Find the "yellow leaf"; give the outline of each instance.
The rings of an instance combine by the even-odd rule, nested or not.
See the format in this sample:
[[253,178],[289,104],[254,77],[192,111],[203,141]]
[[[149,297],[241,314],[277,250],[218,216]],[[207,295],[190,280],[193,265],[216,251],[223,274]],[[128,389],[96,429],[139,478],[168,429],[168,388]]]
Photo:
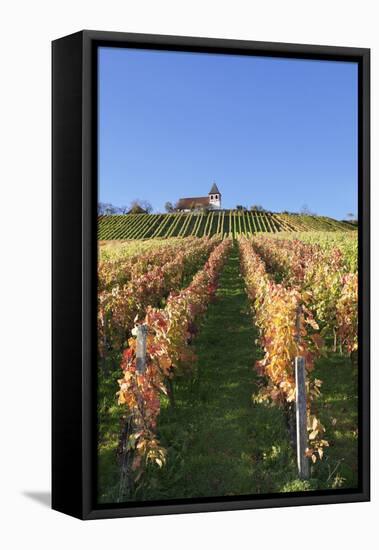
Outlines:
[[119,391],[121,392],[117,392],[118,398],[118,404],[121,405],[125,404],[126,402],[126,400],[124,396],[123,392]]
[[316,430],[314,430],[310,433],[309,438],[311,440],[315,439],[318,433],[318,432],[317,428]]

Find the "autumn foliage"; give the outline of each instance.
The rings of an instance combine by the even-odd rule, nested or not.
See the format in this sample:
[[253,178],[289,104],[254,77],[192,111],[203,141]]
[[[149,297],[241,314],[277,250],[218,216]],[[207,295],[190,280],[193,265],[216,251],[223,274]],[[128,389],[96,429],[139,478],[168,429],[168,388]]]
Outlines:
[[148,306],[160,307],[162,301],[171,291],[181,288],[184,278],[192,275],[204,261],[220,240],[216,237],[211,239],[191,239],[185,243],[175,240],[164,245],[158,246],[158,253],[150,250],[145,254],[101,262],[98,269],[98,277],[100,284],[100,289],[98,293],[98,351],[100,359],[113,351],[121,351],[124,343],[131,334],[136,315],[143,319]]
[[135,455],[132,467],[138,477],[149,462],[153,462],[161,466],[165,463],[166,451],[161,445],[156,435],[157,421],[160,410],[160,394],[167,394],[167,381],[176,375],[178,369],[187,369],[196,360],[190,344],[195,333],[195,328],[216,293],[219,274],[229,252],[231,244],[231,240],[224,240],[214,248],[202,269],[196,273],[189,286],[182,290],[170,293],[165,308],[161,309],[148,307],[143,323],[148,327],[146,358],[146,370],[142,373],[138,373],[136,367],[136,339],[132,336],[128,342],[128,348],[124,351],[121,364],[123,376],[119,381],[118,401],[120,405],[125,405],[133,420],[133,428],[126,447]]
[[351,261],[347,262],[339,248],[335,247],[325,249],[318,244],[305,243],[297,239],[286,240],[272,239],[265,237],[256,237],[253,242],[254,249],[261,255],[269,271],[276,274],[286,286],[297,289],[301,293],[304,300],[320,327],[320,333],[327,340],[332,340],[334,352],[338,348],[350,354],[358,349],[358,273],[349,271]]
[[310,402],[320,394],[321,381],[310,377],[317,356],[322,343],[317,324],[302,295],[298,289],[275,282],[267,272],[265,263],[255,250],[252,241],[241,237],[239,241],[241,266],[245,281],[246,289],[252,305],[255,322],[260,332],[260,343],[265,356],[255,364],[263,381],[259,396],[263,399],[269,399],[287,409],[296,400],[296,388],[294,366],[295,356],[304,356],[308,378],[307,384],[309,444],[307,454],[314,460],[323,455],[323,448],[329,444],[323,437],[324,428],[320,421],[311,413]]
[[[232,246],[232,240],[218,234],[211,238],[170,239],[147,243],[126,243],[113,252],[111,247],[101,254],[98,269],[98,352],[100,371],[106,376],[121,367],[117,396],[120,413],[128,429],[123,431],[121,451],[133,473],[133,479],[138,480],[150,463],[161,467],[166,463],[167,453],[158,436],[158,423],[163,395],[173,403],[173,378],[187,376],[197,364],[193,343],[209,304],[215,298],[219,277]],[[259,399],[269,401],[283,408],[287,417],[293,415],[296,392],[294,361],[300,355],[305,361],[307,376],[308,447],[306,454],[314,461],[321,459],[328,444],[324,427],[315,413],[315,400],[320,394],[322,383],[313,374],[315,359],[329,351],[353,354],[358,348],[358,279],[355,262],[347,247],[342,250],[337,246],[338,238],[317,242],[308,236],[304,238],[254,235],[247,225],[247,236],[241,235],[237,238],[241,270],[252,311],[252,319],[259,331],[259,344],[264,356],[254,364],[260,378]],[[135,327],[142,324],[147,328],[145,368],[137,371]],[[236,216],[235,222],[242,226],[243,218]],[[118,386],[111,385],[112,399]]]

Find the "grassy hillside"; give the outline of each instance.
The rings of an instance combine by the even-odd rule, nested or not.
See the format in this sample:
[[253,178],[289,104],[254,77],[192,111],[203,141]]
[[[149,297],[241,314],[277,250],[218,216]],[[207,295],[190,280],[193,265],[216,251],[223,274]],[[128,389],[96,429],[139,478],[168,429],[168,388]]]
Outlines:
[[334,220],[330,218],[318,216],[279,214],[231,210],[218,211],[163,214],[135,214],[108,216],[100,216],[98,226],[98,240],[104,240],[165,238],[169,237],[210,236],[217,234],[235,236],[242,233],[247,234],[262,232],[269,232],[274,233],[282,231],[355,231],[355,227],[350,224]]

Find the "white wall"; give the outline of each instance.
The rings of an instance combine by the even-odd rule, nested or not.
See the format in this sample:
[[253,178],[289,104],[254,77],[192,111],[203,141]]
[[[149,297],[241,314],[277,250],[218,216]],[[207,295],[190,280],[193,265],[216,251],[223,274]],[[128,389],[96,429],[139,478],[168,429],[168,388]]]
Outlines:
[[[0,316],[2,341],[1,370],[0,490],[1,522],[0,539],[8,539],[2,548],[77,548],[86,546],[93,549],[122,548],[259,548],[330,548],[369,547],[369,539],[377,540],[377,477],[374,470],[374,502],[366,504],[295,508],[91,522],[86,524],[54,512],[25,493],[48,493],[50,478],[50,40],[84,28],[109,30],[367,47],[372,47],[373,151],[378,151],[377,98],[379,94],[378,28],[374,0],[357,0],[307,2],[303,0],[236,0],[232,2],[204,0],[111,0],[15,1],[2,4],[1,47],[0,125],[2,158],[0,164],[2,254]],[[374,212],[377,208],[377,160],[374,154],[372,170]],[[378,235],[378,222],[373,220],[373,242]],[[375,430],[379,399],[375,398]],[[377,292],[375,288],[374,317],[377,310]],[[372,260],[377,273],[377,256]],[[378,456],[374,453],[376,468]]]

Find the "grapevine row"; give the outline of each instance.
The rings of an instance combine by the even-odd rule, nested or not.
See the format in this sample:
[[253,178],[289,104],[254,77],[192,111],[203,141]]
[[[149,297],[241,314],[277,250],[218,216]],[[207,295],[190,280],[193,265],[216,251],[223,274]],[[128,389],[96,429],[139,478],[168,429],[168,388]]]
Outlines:
[[292,240],[281,240],[258,237],[253,240],[253,247],[263,258],[269,269],[279,275],[281,280],[285,285],[297,288],[321,327],[321,333],[327,339],[333,339],[333,349],[336,350],[338,343],[341,350],[350,354],[358,349],[358,278],[357,273],[350,273],[339,248],[322,249],[318,244],[309,244],[296,239]]
[[[142,269],[142,273],[131,278],[126,284],[116,283],[112,286],[103,290],[98,293],[98,349],[100,358],[104,358],[108,352],[120,350],[123,343],[129,334],[133,326],[135,317],[144,315],[147,307],[151,305],[159,307],[162,300],[172,291],[181,287],[186,278],[195,272],[218,242],[216,238],[193,241],[190,246],[177,248],[173,258],[168,254],[166,263],[152,267],[148,264],[148,270]],[[120,281],[122,281],[123,274],[121,269]]]
[[124,351],[121,364],[123,375],[119,382],[118,403],[126,408],[131,418],[131,427],[125,447],[134,456],[131,468],[139,477],[148,463],[155,463],[162,467],[166,460],[166,451],[162,446],[157,436],[157,421],[160,411],[160,396],[167,393],[167,385],[178,370],[187,368],[194,363],[195,356],[190,344],[195,332],[195,326],[204,314],[217,289],[219,273],[226,260],[231,244],[230,240],[224,240],[211,253],[203,268],[196,274],[188,287],[178,292],[171,292],[164,309],[148,308],[144,322],[148,331],[146,351],[146,366],[144,372],[137,371],[136,352],[137,340],[133,337],[128,340],[128,348]]
[[[118,249],[118,253],[112,257],[108,255],[102,254],[106,257],[100,257],[98,264],[98,286],[99,290],[110,289],[117,284],[123,285],[136,278],[144,274],[154,267],[162,266],[170,261],[174,260],[178,253],[183,247],[183,242],[178,239],[171,239],[156,242],[155,246],[145,247],[136,247],[134,252],[130,251],[131,247],[129,243],[124,249]],[[201,241],[189,238],[186,242],[186,255],[190,256],[192,252],[198,248]]]
[[244,277],[246,289],[254,314],[254,321],[259,331],[261,347],[264,351],[264,358],[256,362],[257,373],[267,382],[261,388],[260,395],[262,399],[269,399],[283,407],[289,416],[293,410],[293,404],[296,398],[296,386],[294,370],[295,357],[300,356],[304,357],[308,378],[307,390],[308,396],[308,416],[309,446],[306,453],[314,460],[323,456],[323,448],[329,444],[323,437],[324,428],[320,421],[311,413],[310,402],[320,394],[321,381],[310,377],[321,343],[317,325],[312,314],[305,304],[299,291],[274,282],[268,273],[264,262],[254,249],[250,241],[242,236],[239,241],[241,269]]
[[196,212],[183,212],[163,214],[131,214],[112,216],[100,216],[98,220],[98,240],[127,239],[147,239],[196,236],[202,237],[207,235],[224,234],[235,237],[240,234],[248,235],[252,233],[262,232],[273,233],[284,231],[295,232],[325,231],[332,232],[356,233],[352,225],[321,216],[278,214],[267,212],[236,210],[222,210],[224,211]]

